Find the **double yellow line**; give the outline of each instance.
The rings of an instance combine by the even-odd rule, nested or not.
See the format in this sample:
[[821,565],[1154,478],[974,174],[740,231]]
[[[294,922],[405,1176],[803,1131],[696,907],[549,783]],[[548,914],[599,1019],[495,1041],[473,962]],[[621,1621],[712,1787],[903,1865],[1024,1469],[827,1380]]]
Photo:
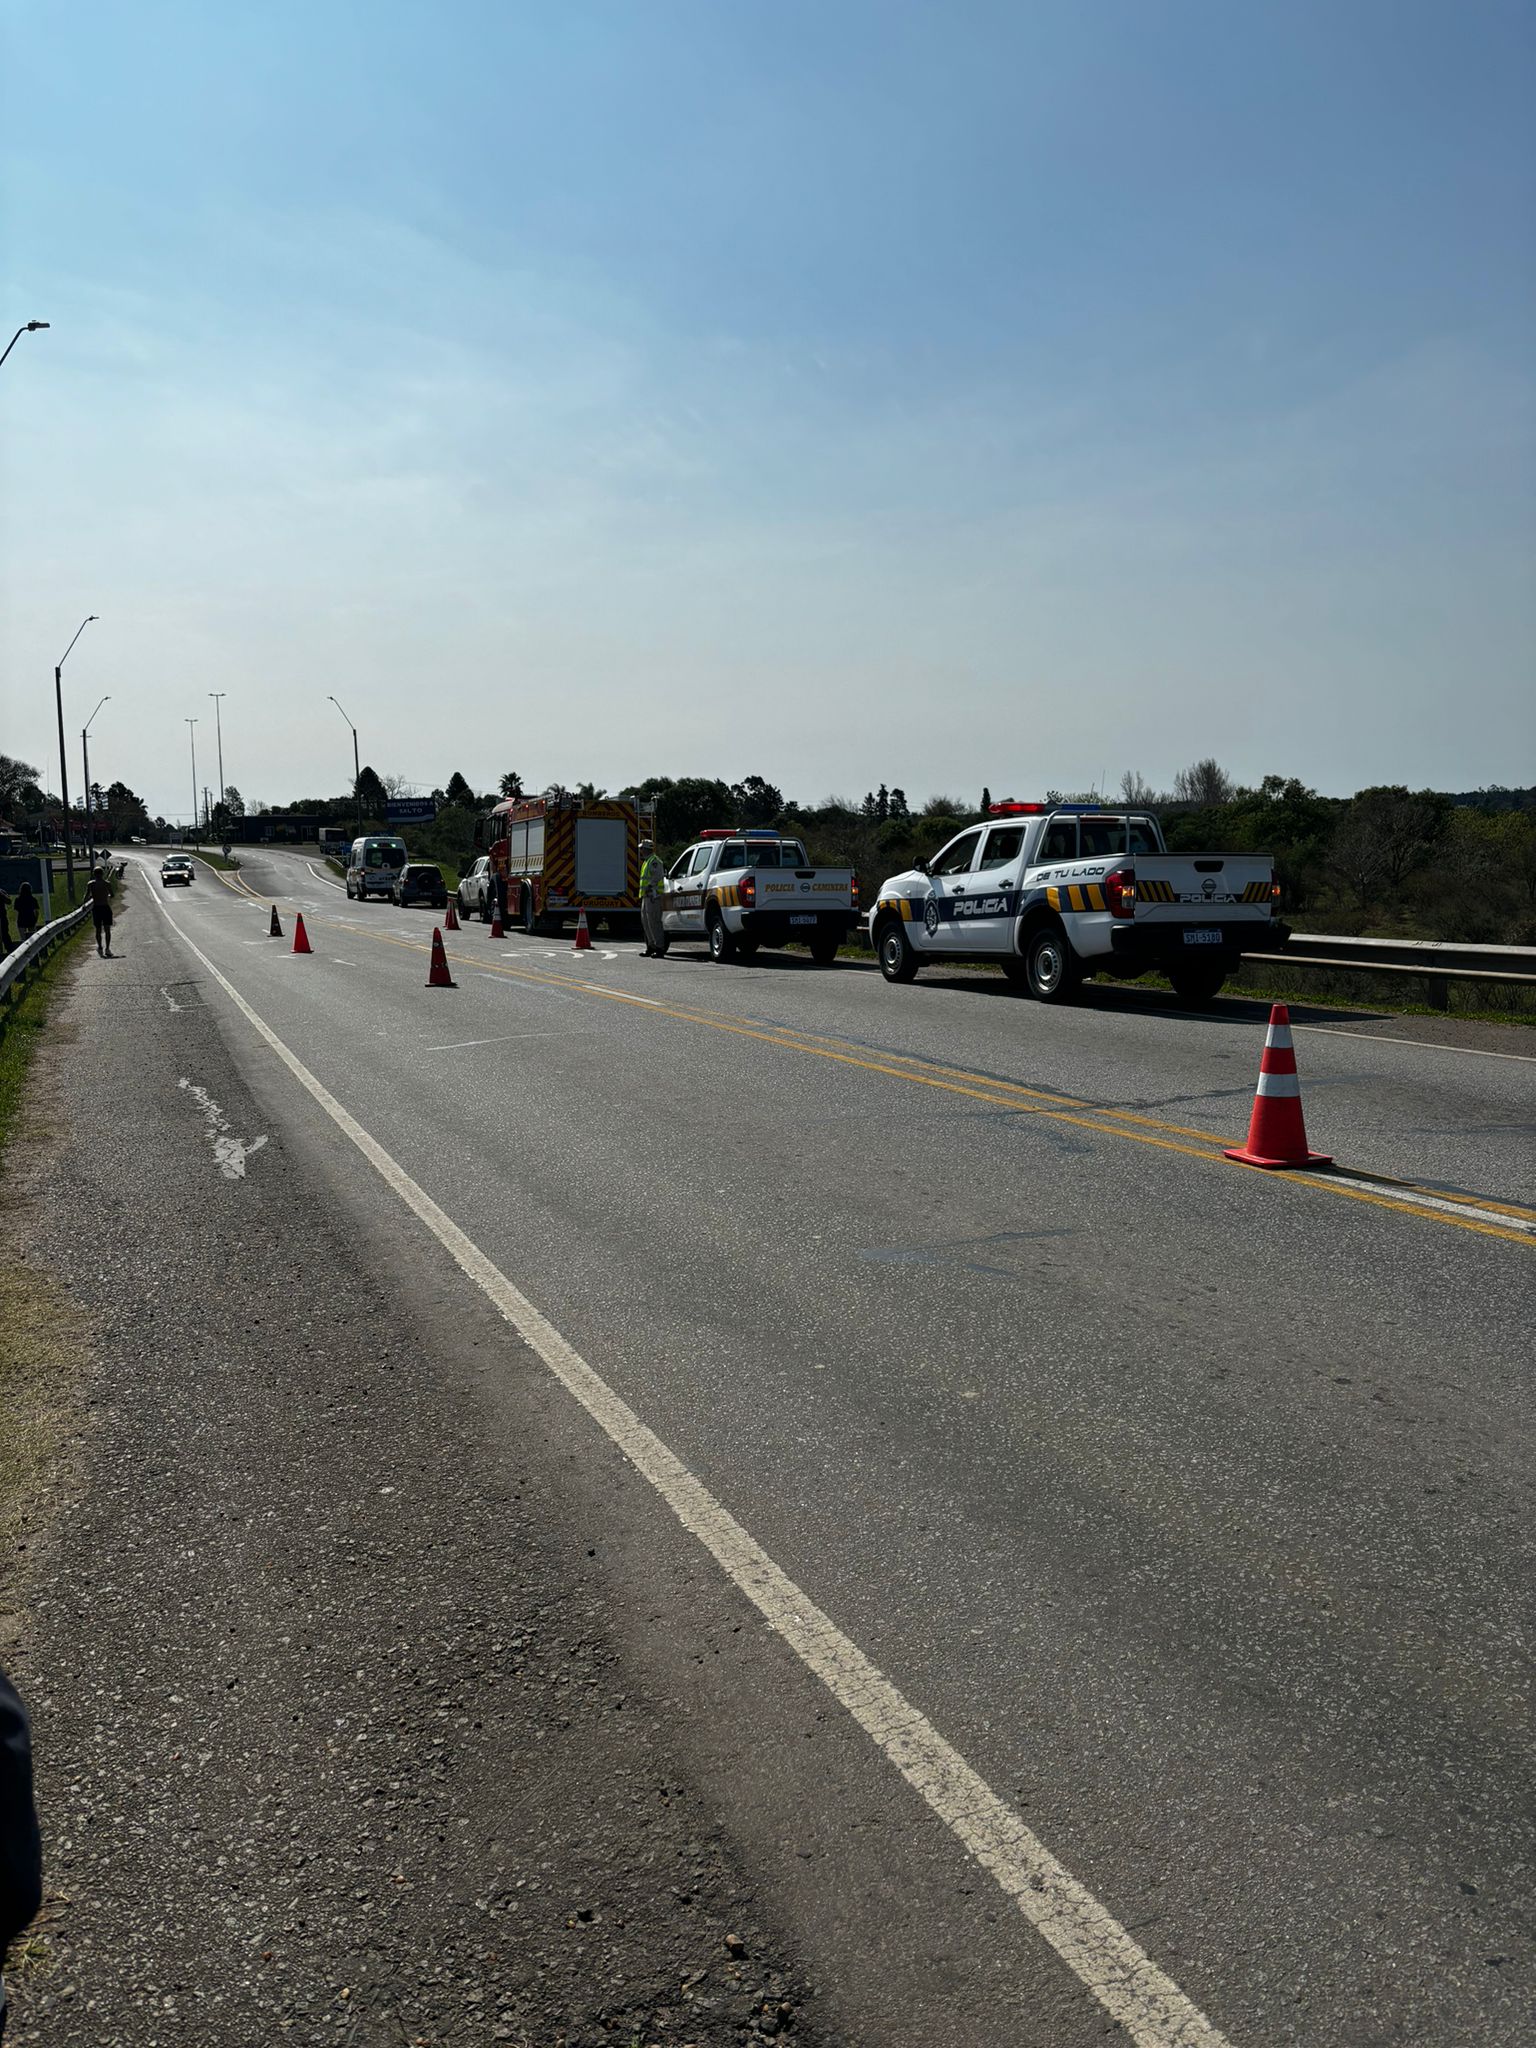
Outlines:
[[[1166,1122],[1134,1111],[1112,1108],[912,1056],[890,1053],[875,1055],[847,1040],[686,1008],[563,975],[447,951],[451,962],[484,974],[589,994],[603,1000],[629,1004],[660,1016],[947,1093],[1023,1115],[1030,1115],[1191,1157],[1204,1164],[1227,1167],[1223,1149],[1233,1142],[1231,1136]],[[1345,1169],[1341,1178],[1321,1179],[1305,1171],[1279,1171],[1266,1177],[1536,1249],[1536,1209],[1428,1189],[1382,1176],[1358,1177],[1362,1184],[1346,1184],[1351,1177]],[[420,954],[417,942],[348,924],[346,933]],[[1489,1211],[1533,1228],[1506,1227],[1475,1215],[1460,1216],[1425,1202]],[[232,888],[261,904],[267,899],[214,870]]]

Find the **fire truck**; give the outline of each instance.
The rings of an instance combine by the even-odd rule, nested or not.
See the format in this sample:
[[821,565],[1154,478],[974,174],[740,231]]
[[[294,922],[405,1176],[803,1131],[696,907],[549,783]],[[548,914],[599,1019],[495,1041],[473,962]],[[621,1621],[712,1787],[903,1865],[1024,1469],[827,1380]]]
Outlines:
[[654,811],[616,797],[585,800],[562,788],[553,788],[541,796],[516,798],[497,805],[483,828],[491,872],[505,888],[505,916],[529,933],[554,933],[585,910],[589,928],[605,919],[612,934],[639,934],[639,841],[654,836]]

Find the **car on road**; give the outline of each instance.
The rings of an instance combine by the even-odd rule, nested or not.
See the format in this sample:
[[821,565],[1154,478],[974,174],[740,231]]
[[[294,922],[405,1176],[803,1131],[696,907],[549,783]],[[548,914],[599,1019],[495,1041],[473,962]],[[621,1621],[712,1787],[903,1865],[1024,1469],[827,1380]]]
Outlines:
[[439,867],[432,863],[409,862],[397,872],[390,900],[400,907],[421,904],[440,909],[446,909],[448,898],[445,881]]
[[170,855],[162,861],[160,876],[163,888],[174,884],[191,885],[194,877],[194,864],[190,858],[182,855]]
[[1151,970],[1166,974],[1178,999],[1196,1005],[1213,999],[1245,953],[1282,951],[1291,933],[1278,917],[1279,890],[1268,855],[1168,853],[1154,816],[1112,811],[1096,803],[1008,802],[992,805],[987,817],[960,832],[934,856],[883,882],[870,917],[870,939],[887,982],[908,983],[924,964],[959,961],[993,962],[1042,1002],[1068,1001],[1097,970],[1131,980]]
[[494,877],[489,856],[481,854],[459,881],[456,894],[459,916],[466,919],[475,913],[488,921],[494,902]]

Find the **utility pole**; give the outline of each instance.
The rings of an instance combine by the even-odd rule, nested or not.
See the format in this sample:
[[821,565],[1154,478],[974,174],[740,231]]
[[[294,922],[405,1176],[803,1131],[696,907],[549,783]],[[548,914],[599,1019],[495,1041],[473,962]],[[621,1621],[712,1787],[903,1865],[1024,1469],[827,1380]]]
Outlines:
[[208,692],[214,701],[216,709],[216,725],[220,803],[221,810],[225,804],[225,789],[222,759],[221,710],[221,699],[228,692]]
[[362,828],[362,810],[360,793],[357,786],[360,782],[360,761],[357,729],[333,694],[328,699],[334,704],[351,730],[354,750],[354,791],[357,807],[357,825],[360,833]]
[[60,759],[61,795],[64,817],[63,827],[69,904],[73,908],[74,894],[74,872],[69,801],[67,783],[67,762],[62,705],[62,666],[86,625],[96,621],[97,615],[89,615],[77,630],[55,669],[56,705]]
[[198,813],[198,789],[195,747],[195,726],[198,720],[189,716],[184,722],[188,724],[191,749],[193,805],[191,819],[193,842],[197,843],[199,834]]
[[101,699],[82,730],[82,753],[84,798],[86,807],[88,837],[93,851],[94,832],[91,821],[92,805],[91,793],[92,787],[89,773],[88,750],[88,736],[90,728],[103,705],[111,699],[109,693]]

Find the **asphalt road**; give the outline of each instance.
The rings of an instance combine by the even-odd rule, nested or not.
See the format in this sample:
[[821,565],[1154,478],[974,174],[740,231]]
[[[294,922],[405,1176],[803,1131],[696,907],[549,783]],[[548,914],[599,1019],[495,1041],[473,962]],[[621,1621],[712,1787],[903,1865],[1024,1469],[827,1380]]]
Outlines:
[[[1310,1184],[1231,1167],[1219,1153],[1245,1131],[1263,1019],[1249,1004],[1185,1016],[1132,992],[1052,1012],[983,977],[935,976],[898,991],[857,965],[821,972],[788,957],[717,969],[689,950],[647,963],[631,946],[450,934],[455,991],[424,988],[430,914],[350,904],[317,863],[251,850],[237,884],[203,875],[187,893],[130,880],[138,915],[190,940],[285,1046],[1009,1807],[1226,2040],[1243,2043],[1506,2043],[1529,2037],[1532,1828],[1528,1641],[1533,1453],[1530,1389],[1535,1062],[1523,1033],[1474,1049],[1415,1042],[1414,1020],[1320,1022],[1297,1036],[1310,1139],[1368,1182]],[[818,1742],[787,1742],[747,1677],[710,1701],[712,1754],[755,1761],[741,1773],[739,1836],[812,1975],[843,2002],[833,2039],[1092,2041],[1106,2025],[1091,1966],[1068,1967],[828,1694]],[[165,1031],[203,1004],[274,1131],[315,1126],[322,1114],[193,952],[165,951]],[[809,1884],[786,1817],[815,1814],[842,1846],[835,1895]],[[351,1169],[339,1197],[355,1231],[399,1231],[397,1194]],[[312,958],[264,934],[269,902],[309,920]],[[397,1267],[404,1290],[442,1254],[424,1231]],[[656,1517],[658,1558],[680,1534],[655,1496],[627,1511]],[[1158,2041],[1203,2038],[1180,2018]]]

